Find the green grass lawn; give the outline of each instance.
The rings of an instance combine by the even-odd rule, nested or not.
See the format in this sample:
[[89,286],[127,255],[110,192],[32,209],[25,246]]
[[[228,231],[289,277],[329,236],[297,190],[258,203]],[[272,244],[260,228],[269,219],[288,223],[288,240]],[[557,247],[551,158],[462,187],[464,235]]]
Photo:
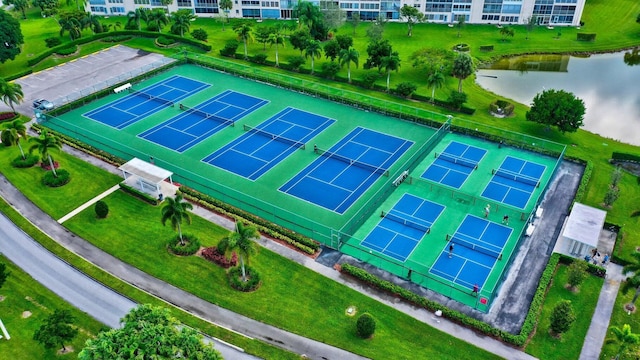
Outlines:
[[[10,340],[0,339],[0,356],[4,359],[77,359],[78,352],[83,348],[85,341],[94,336],[99,332],[103,325],[85,313],[78,310],[34,280],[26,273],[2,256],[0,256],[0,262],[5,263],[11,274],[4,285],[0,290],[0,295],[5,298],[0,303],[0,316],[11,338]],[[33,339],[34,332],[39,328],[47,317],[57,309],[69,309],[76,319],[75,325],[80,329],[78,336],[70,343],[65,344],[65,347],[74,349],[74,351],[61,356],[56,354],[56,349],[48,350]],[[23,317],[24,311],[32,314],[28,317]]]
[[[636,312],[630,313],[625,309],[625,305],[631,303],[635,292],[632,288],[626,295],[621,292],[618,293],[611,318],[610,325],[622,329],[624,324],[629,324],[631,328],[632,333],[640,335],[640,313],[637,309]],[[615,341],[610,342],[606,341],[599,358],[602,360],[606,360],[613,359],[617,354],[619,350],[619,343]],[[619,360],[627,360],[638,359],[640,356],[640,348],[636,345],[630,352],[622,354]],[[607,335],[607,339],[616,339],[612,332],[608,330]],[[636,301],[636,307],[640,306],[640,301]]]
[[[175,285],[213,303],[256,319],[285,329],[368,357],[383,358],[458,359],[461,353],[473,352],[478,359],[491,359],[495,356],[454,337],[450,336],[355,291],[263,248],[258,255],[251,259],[251,263],[261,274],[264,284],[254,293],[241,293],[231,289],[227,284],[224,270],[198,257],[177,257],[169,254],[165,247],[166,241],[175,234],[169,227],[163,227],[160,222],[160,208],[148,205],[121,192],[117,192],[105,199],[111,211],[107,219],[97,220],[92,211],[87,210],[65,223],[70,230],[108,252],[152,275]],[[350,306],[356,306],[361,312],[369,311],[379,323],[373,340],[361,340],[355,334],[355,319],[346,315],[345,310]],[[184,232],[195,234],[208,246],[215,244],[229,232],[193,215],[193,224],[182,227]]]
[[[92,198],[123,180],[119,177],[109,173],[90,164],[61,151],[52,151],[52,157],[60,164],[60,168],[69,171],[72,180],[63,187],[51,188],[42,184],[41,179],[45,172],[39,165],[26,169],[15,168],[10,165],[11,161],[20,155],[19,148],[0,146],[0,168],[3,174],[24,194],[39,207],[55,219],[60,218]],[[28,148],[29,144],[22,142],[23,149]]]
[[[539,319],[537,329],[533,337],[526,347],[526,352],[540,359],[550,360],[555,359],[577,359],[581,351],[598,299],[604,280],[595,276],[588,276],[584,282],[579,286],[579,290],[575,292],[568,290],[565,286],[567,282],[568,267],[560,264],[548,291]],[[557,303],[562,300],[570,300],[577,319],[568,332],[559,339],[553,337],[549,334],[550,320],[550,314]]]

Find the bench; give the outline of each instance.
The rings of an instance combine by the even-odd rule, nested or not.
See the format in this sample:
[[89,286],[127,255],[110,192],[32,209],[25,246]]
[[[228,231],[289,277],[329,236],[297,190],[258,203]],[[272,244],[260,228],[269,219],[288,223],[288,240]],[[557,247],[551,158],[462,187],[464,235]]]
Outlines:
[[538,207],[535,213],[535,217],[538,218],[540,218],[541,217],[543,213],[543,209],[542,207]]
[[526,236],[531,236],[533,233],[535,229],[535,225],[533,224],[529,224],[525,232]]
[[131,83],[127,83],[123,85],[122,85],[113,89],[114,93],[119,93],[132,87]]

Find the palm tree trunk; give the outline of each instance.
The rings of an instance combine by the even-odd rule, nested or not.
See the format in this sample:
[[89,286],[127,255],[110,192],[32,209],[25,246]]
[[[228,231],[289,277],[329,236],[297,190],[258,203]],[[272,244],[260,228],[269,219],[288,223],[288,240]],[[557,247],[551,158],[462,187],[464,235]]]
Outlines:
[[279,67],[278,49],[278,44],[276,40],[276,44],[275,59],[276,59],[275,64],[276,67]]
[[431,102],[434,103],[435,89],[435,85],[434,87],[433,85],[432,90]]
[[57,177],[57,173],[55,169],[54,164],[50,155],[48,155],[48,160],[52,171],[54,175],[54,177],[58,178]]
[[640,294],[640,287],[639,285],[636,289],[636,291],[633,298],[631,302],[632,306],[635,307],[635,303]]
[[20,144],[20,140],[19,138],[17,144],[20,150],[23,161],[26,157],[22,148]]
[[314,74],[314,56],[312,56],[311,63],[312,61],[311,70],[311,74]]
[[351,77],[350,66],[350,62],[348,65],[348,83],[351,83]]
[[185,245],[183,237],[181,230],[181,226],[179,222],[177,226],[178,228],[179,235],[180,241],[180,245],[183,246]]
[[462,78],[459,78],[458,91],[460,93],[462,93]]
[[247,48],[247,39],[245,38],[243,39],[244,47],[244,51],[245,61],[248,57]]
[[242,281],[245,282],[247,281],[246,274],[246,272],[244,262],[243,256],[241,254],[240,258],[242,273]]
[[386,87],[387,92],[389,92],[390,86],[390,72],[392,71],[388,70],[387,72],[387,76]]

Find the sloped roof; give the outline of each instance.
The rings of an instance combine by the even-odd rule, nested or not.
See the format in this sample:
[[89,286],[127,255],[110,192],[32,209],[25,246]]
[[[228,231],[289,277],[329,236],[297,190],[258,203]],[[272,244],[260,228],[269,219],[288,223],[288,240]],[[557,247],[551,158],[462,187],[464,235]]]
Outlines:
[[566,238],[586,244],[593,247],[597,247],[600,233],[603,228],[606,216],[606,211],[598,209],[579,203],[575,203],[569,216],[562,236]]
[[127,173],[133,174],[138,176],[152,183],[157,184],[172,176],[174,174],[167,170],[157,166],[148,162],[143,161],[137,158],[133,158],[133,159],[124,164],[119,167],[119,169]]

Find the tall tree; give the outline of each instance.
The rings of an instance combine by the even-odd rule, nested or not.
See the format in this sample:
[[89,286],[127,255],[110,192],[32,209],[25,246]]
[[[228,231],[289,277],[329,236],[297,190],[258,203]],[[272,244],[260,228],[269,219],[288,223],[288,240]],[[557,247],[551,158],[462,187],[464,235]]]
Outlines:
[[0,97],[5,104],[11,107],[12,111],[15,112],[14,104],[19,104],[24,98],[24,94],[21,85],[17,83],[5,81],[3,78],[0,78]]
[[301,56],[309,41],[313,40],[312,39],[307,29],[299,29],[289,36],[289,41],[291,42],[293,49],[299,49]]
[[528,18],[527,19],[525,25],[527,33],[526,38],[526,40],[529,40],[529,36],[532,31],[534,30],[538,20],[536,15],[533,15]]
[[144,13],[149,10],[148,9],[142,8],[136,8],[135,11],[129,11],[126,16],[127,16],[127,22],[125,28],[130,29],[130,28],[134,28],[140,31],[141,29],[141,21],[145,18],[145,14]]
[[499,31],[502,36],[502,41],[506,43],[507,37],[514,37],[515,32],[512,27],[506,26],[502,26]]
[[374,22],[367,28],[366,32],[367,36],[371,42],[381,41],[383,37],[384,31],[384,26],[386,25],[387,19],[380,14]]
[[268,41],[271,46],[275,45],[275,66],[279,68],[279,54],[278,50],[280,45],[285,46],[284,36],[283,31],[283,24],[277,24],[273,29],[273,30],[269,36]]
[[550,329],[553,335],[559,336],[569,330],[571,326],[576,320],[576,316],[571,304],[571,300],[560,300],[555,306],[550,316]]
[[346,12],[341,9],[337,1],[329,0],[320,0],[320,6],[321,18],[323,22],[329,29],[334,31],[338,29],[345,23],[346,19]]
[[170,17],[173,24],[171,28],[171,33],[178,34],[182,37],[184,37],[184,32],[188,33],[190,29],[191,21],[196,18],[194,14],[188,9],[181,9],[173,13],[172,13]]
[[328,28],[324,23],[322,14],[319,7],[308,1],[300,1],[294,8],[294,12],[298,17],[300,29],[304,28],[308,29],[309,35],[316,40],[325,40],[328,33]]
[[104,32],[104,29],[101,22],[100,21],[101,17],[98,16],[90,13],[88,11],[82,19],[81,22],[83,28],[90,28],[94,34],[96,34]]
[[166,14],[170,14],[169,6],[173,4],[173,0],[160,0],[160,1],[162,5],[166,6]]
[[248,41],[253,41],[254,37],[253,36],[253,29],[251,24],[245,21],[234,24],[233,29],[237,34],[239,39],[243,41],[244,47],[244,54],[245,60],[248,59],[248,55],[247,44]]
[[0,63],[3,63],[8,60],[14,60],[17,55],[21,53],[21,45],[25,42],[20,27],[19,21],[10,14],[1,9],[0,10],[0,44],[4,44],[4,46],[0,46]]
[[51,156],[51,150],[57,150],[61,149],[62,145],[58,138],[53,135],[49,134],[45,128],[39,137],[32,137],[28,140],[34,144],[30,146],[29,151],[31,153],[35,150],[37,150],[41,157],[42,161],[48,160],[50,166],[53,173],[54,177],[57,177],[57,173],[54,166],[53,160]]
[[121,321],[122,327],[118,329],[113,329],[99,333],[96,338],[88,340],[85,346],[78,355],[78,359],[83,360],[126,359],[188,359],[211,360],[222,360],[220,354],[209,344],[204,344],[202,335],[195,330],[181,325],[178,320],[173,317],[167,309],[148,305],[140,305],[128,313]]
[[339,55],[339,53],[341,49],[339,44],[336,39],[332,39],[332,40],[326,42],[323,49],[324,49],[324,53],[326,58],[332,60],[330,61],[335,61],[335,60]]
[[556,90],[550,89],[536,95],[533,100],[531,108],[526,114],[526,119],[535,122],[546,125],[548,130],[552,126],[556,126],[562,133],[569,132],[574,132],[583,125],[583,119],[585,112],[584,102],[572,93],[561,90]]
[[28,0],[9,0],[3,2],[7,5],[13,5],[15,10],[20,12],[22,15],[22,19],[27,19],[26,14],[26,10],[29,8],[30,4]]
[[376,68],[380,68],[382,62],[382,58],[389,55],[392,51],[392,47],[389,42],[390,41],[386,40],[372,41],[367,45],[367,50],[368,57],[363,67],[366,69]]
[[271,27],[264,26],[260,26],[256,29],[255,38],[258,43],[264,44],[263,45],[263,51],[267,50],[266,49],[266,45],[273,30]]
[[353,48],[347,49],[342,49],[339,56],[340,62],[341,67],[347,64],[348,76],[348,82],[351,83],[351,63],[355,64],[356,68],[358,67],[359,59],[359,54],[357,50]]
[[23,161],[26,157],[22,148],[20,144],[20,139],[28,139],[27,133],[27,129],[22,120],[16,119],[3,125],[1,136],[3,143],[10,145],[17,145],[20,150]]
[[471,57],[466,53],[459,53],[455,58],[453,63],[452,72],[453,76],[459,79],[458,92],[462,92],[462,83],[464,79],[471,75],[475,72],[475,66]]
[[149,30],[160,32],[165,25],[169,24],[169,20],[166,13],[164,9],[158,8],[143,12],[143,19],[146,23]]
[[359,25],[361,21],[360,17],[359,12],[352,12],[351,19],[349,20],[349,24],[352,26],[353,30],[353,35],[357,34],[356,33],[356,30]]
[[171,224],[172,228],[178,232],[180,240],[180,243],[183,247],[185,244],[181,228],[182,222],[185,221],[189,224],[191,223],[191,218],[188,210],[193,210],[193,205],[183,200],[183,196],[180,194],[176,194],[175,198],[169,197],[165,199],[165,203],[161,210],[161,221],[164,226],[168,220]]
[[632,261],[623,267],[623,274],[627,275],[627,274],[631,273],[631,276],[626,279],[622,284],[622,292],[626,295],[630,289],[634,289],[635,293],[631,302],[624,307],[631,311],[635,311],[635,303],[640,295],[640,252],[631,252]]
[[[228,18],[229,13],[233,6],[233,1],[231,0],[220,0],[219,3],[219,8],[222,9],[225,17],[225,20],[228,24],[229,20],[229,16]],[[224,21],[223,24],[222,30],[224,31]]]
[[82,30],[83,26],[80,20],[73,17],[68,17],[66,18],[60,18],[58,22],[61,28],[59,34],[61,36],[63,36],[65,32],[69,33],[70,38],[72,41],[81,37],[82,35]]
[[457,18],[456,26],[457,30],[457,37],[460,37],[461,35],[461,31],[465,24],[466,20],[466,15],[458,15]]
[[238,221],[236,224],[236,230],[220,241],[218,247],[219,251],[226,254],[234,252],[238,253],[240,260],[242,272],[242,280],[246,282],[247,280],[245,268],[245,259],[248,264],[249,257],[257,253],[257,246],[254,240],[259,238],[260,234],[254,226],[245,226],[242,222]]
[[379,70],[384,69],[386,73],[387,77],[386,82],[386,91],[388,92],[390,89],[390,75],[392,71],[397,71],[400,67],[401,60],[397,52],[392,52],[387,56],[383,57],[380,65]]
[[445,77],[443,73],[439,71],[436,70],[436,71],[432,73],[427,76],[427,86],[432,88],[431,101],[433,104],[435,100],[435,90],[441,88],[445,83]]
[[400,10],[400,16],[407,20],[408,31],[407,36],[411,38],[414,24],[424,21],[425,17],[424,13],[421,12],[418,8],[405,4]]
[[315,61],[314,63],[315,58],[317,58],[321,57],[322,53],[322,48],[319,41],[315,40],[310,40],[305,50],[305,58],[310,57],[311,59],[311,74],[314,74],[315,67],[314,69]]
[[73,340],[77,336],[78,331],[74,324],[76,320],[69,310],[62,310],[56,309],[35,332],[33,338],[36,341],[40,343],[47,349],[51,349],[57,346],[62,346],[63,352],[67,350],[63,343]]
[[628,324],[624,324],[621,330],[618,326],[611,326],[611,331],[616,338],[612,338],[606,339],[606,343],[618,343],[619,345],[615,359],[619,359],[623,355],[631,348],[640,343],[640,335],[638,334],[632,333],[631,326]]
[[347,49],[353,46],[353,39],[351,36],[347,35],[337,35],[335,38],[341,50],[342,49]]

